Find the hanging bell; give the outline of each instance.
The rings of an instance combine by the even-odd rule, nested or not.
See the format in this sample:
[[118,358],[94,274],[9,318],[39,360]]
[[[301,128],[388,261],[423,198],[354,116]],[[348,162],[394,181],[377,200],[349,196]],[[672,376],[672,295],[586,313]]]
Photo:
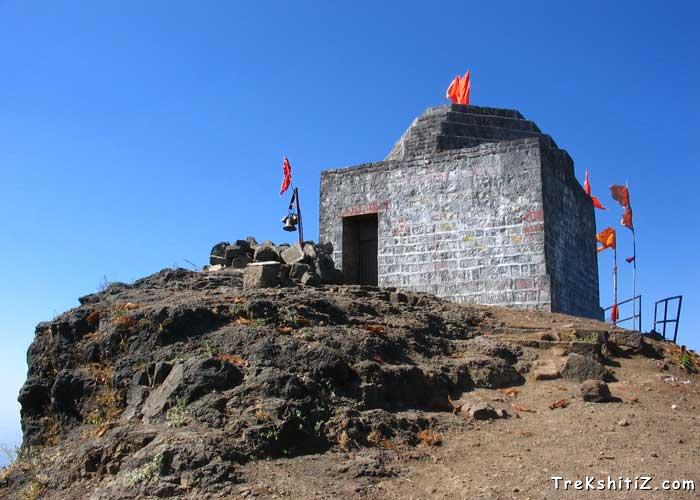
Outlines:
[[298,218],[296,214],[289,214],[282,219],[283,227],[284,231],[292,232],[296,231],[296,226],[298,222]]

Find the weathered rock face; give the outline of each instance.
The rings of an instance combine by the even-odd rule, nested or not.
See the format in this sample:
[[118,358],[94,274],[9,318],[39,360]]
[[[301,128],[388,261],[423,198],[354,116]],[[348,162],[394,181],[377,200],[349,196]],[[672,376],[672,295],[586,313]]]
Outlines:
[[[351,436],[358,444],[378,436],[415,444],[416,434],[430,426],[430,418],[397,416],[397,411],[452,411],[447,400],[479,386],[493,388],[524,383],[515,367],[523,351],[487,337],[471,342],[478,328],[492,329],[489,312],[442,301],[431,296],[373,287],[324,285],[313,261],[290,265],[289,274],[307,283],[280,288],[247,288],[243,282],[267,279],[268,269],[286,266],[280,262],[251,264],[243,271],[227,267],[217,272],[163,271],[129,285],[114,283],[102,292],[81,298],[81,305],[50,322],[40,324],[28,355],[29,375],[19,397],[25,446],[59,445],[59,458],[46,464],[49,490],[68,488],[78,478],[96,480],[95,498],[120,498],[132,496],[179,496],[199,491],[226,496],[237,481],[236,466],[251,459],[320,452]],[[247,245],[240,240],[234,245],[223,242],[214,248],[218,258],[234,258]],[[330,248],[326,245],[313,247],[317,264]]]

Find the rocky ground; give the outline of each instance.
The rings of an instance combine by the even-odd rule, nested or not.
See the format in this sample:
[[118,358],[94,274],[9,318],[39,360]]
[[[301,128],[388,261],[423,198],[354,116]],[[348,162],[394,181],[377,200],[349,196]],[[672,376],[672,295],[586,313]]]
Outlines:
[[[176,497],[181,498],[580,498],[590,494],[598,498],[693,498],[698,492],[652,490],[666,480],[693,480],[700,489],[700,447],[697,436],[700,379],[693,371],[700,363],[694,353],[683,353],[673,344],[651,340],[598,322],[554,314],[458,305],[427,295],[361,286],[289,284],[275,288],[244,288],[242,270],[229,267],[213,272],[165,270],[129,285],[114,283],[99,293],[81,298],[81,306],[38,326],[29,353],[29,376],[20,394],[24,443],[17,461],[0,473],[0,498],[95,499]],[[568,479],[636,477],[650,475],[652,491],[584,492],[555,490],[552,475]]]

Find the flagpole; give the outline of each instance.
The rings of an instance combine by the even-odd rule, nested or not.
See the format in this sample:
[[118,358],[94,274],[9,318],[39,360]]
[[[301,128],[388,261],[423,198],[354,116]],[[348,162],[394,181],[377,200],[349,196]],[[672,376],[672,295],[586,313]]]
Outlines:
[[[633,243],[633,318],[633,322],[637,322],[636,315],[636,282],[637,278],[636,243],[636,238],[635,231],[636,230],[632,229]],[[638,331],[641,332],[642,331],[641,318],[640,314],[638,326]]]
[[613,318],[613,324],[617,324],[617,318],[618,314],[617,313],[618,295],[617,274],[618,269],[617,268],[617,256],[616,245],[614,248],[613,246],[614,254],[613,280],[614,282],[614,304],[612,309],[614,318]]

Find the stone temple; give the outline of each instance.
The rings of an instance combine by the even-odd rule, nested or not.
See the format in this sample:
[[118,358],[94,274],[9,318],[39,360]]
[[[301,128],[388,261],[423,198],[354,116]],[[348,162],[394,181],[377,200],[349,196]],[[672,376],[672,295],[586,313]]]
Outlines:
[[575,177],[571,156],[518,111],[452,104],[429,109],[414,121],[383,161],[321,172],[320,240],[333,243],[337,265],[341,266],[347,282],[385,286],[427,292],[459,302],[537,309],[599,319],[603,318],[599,297],[594,208]]

